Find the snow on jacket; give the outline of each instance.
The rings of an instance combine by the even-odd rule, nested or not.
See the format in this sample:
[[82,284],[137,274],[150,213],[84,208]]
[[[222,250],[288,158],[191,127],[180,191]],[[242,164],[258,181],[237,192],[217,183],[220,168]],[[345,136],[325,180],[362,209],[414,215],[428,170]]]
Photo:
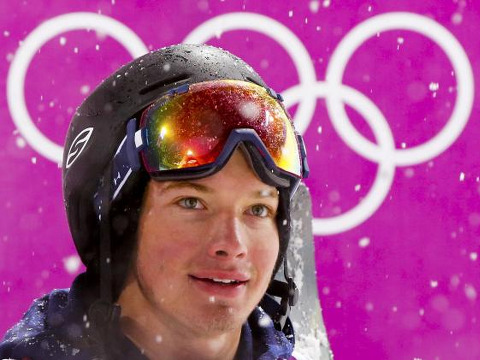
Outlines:
[[[55,290],[41,298],[35,300],[30,308],[25,314],[22,320],[9,330],[0,344],[0,359],[37,360],[63,360],[70,359],[81,360],[128,359],[134,360],[147,359],[142,353],[121,331],[117,317],[106,331],[101,332],[90,320],[88,314],[89,305],[95,300],[85,274],[81,274],[77,277],[69,290]],[[235,360],[265,360],[294,359],[291,355],[293,351],[294,341],[293,330],[290,323],[285,332],[276,331],[268,314],[273,314],[278,304],[270,298],[265,297],[260,306],[256,307],[243,326],[240,341]]]

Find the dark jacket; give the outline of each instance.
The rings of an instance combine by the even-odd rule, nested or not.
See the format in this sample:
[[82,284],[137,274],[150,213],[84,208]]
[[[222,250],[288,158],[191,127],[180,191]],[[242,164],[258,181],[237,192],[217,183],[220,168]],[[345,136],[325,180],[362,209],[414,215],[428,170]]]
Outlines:
[[[38,360],[51,359],[59,360],[68,359],[84,360],[101,359],[127,359],[131,360],[146,359],[141,352],[121,331],[118,323],[119,317],[115,315],[107,326],[97,326],[89,311],[90,306],[95,300],[95,296],[91,293],[89,283],[85,274],[81,274],[75,280],[70,290],[55,290],[34,302],[21,321],[8,331],[0,345],[0,359]],[[239,346],[235,359],[241,360],[259,359],[263,360],[292,359],[291,355],[293,350],[294,340],[292,326],[287,326],[285,333],[276,330],[270,320],[265,321],[266,314],[273,314],[277,306],[276,302],[269,298],[264,298],[260,306],[256,307],[243,327]]]

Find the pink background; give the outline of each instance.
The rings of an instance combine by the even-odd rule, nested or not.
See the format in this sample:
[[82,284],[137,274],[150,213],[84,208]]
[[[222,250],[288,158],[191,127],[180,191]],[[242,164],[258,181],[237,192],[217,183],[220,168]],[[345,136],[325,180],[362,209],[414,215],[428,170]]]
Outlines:
[[[457,40],[469,58],[462,70],[473,68],[473,81],[479,78],[480,43],[478,33],[480,10],[478,2],[458,0],[352,1],[321,0],[303,1],[166,0],[162,1],[0,1],[0,170],[1,174],[0,203],[2,218],[0,225],[0,335],[17,321],[33,299],[55,288],[67,287],[81,269],[66,223],[61,196],[61,171],[56,163],[34,148],[23,132],[18,129],[7,101],[7,77],[20,46],[42,23],[59,15],[83,11],[110,17],[129,27],[150,50],[181,42],[200,25],[220,15],[238,12],[261,14],[267,18],[255,21],[244,16],[242,29],[217,33],[207,42],[230,50],[250,63],[274,89],[285,94],[292,113],[300,114],[292,88],[301,82],[313,91],[315,80],[324,84],[331,58],[340,42],[358,25],[367,23],[377,15],[408,12],[404,26],[421,23],[412,14],[422,15],[434,21],[425,30],[436,33],[435,24],[444,26],[450,35],[441,37],[445,44]],[[392,182],[385,197],[366,219],[361,219],[348,230],[342,221],[328,234],[318,225],[315,238],[318,286],[324,319],[331,347],[336,359],[378,359],[467,360],[480,359],[480,289],[478,249],[480,241],[480,182],[478,98],[475,94],[472,109],[466,104],[463,108],[468,124],[438,153],[394,166]],[[473,89],[459,95],[458,75],[449,58],[438,44],[424,35],[400,28],[381,32],[360,43],[358,50],[348,60],[342,83],[368,97],[385,118],[397,149],[406,150],[428,142],[446,126],[456,103],[471,96]],[[102,79],[132,58],[124,46],[111,37],[96,31],[77,30],[55,35],[39,48],[28,67],[24,89],[27,108],[34,125],[50,140],[61,146],[73,111]],[[325,98],[317,99],[313,114],[296,118],[297,124],[303,123],[312,172],[307,182],[313,197],[313,216],[318,219],[330,219],[355,208],[368,194],[376,177],[378,164],[366,158],[341,139],[327,110]],[[284,25],[309,54],[309,63],[295,63],[289,52],[301,55],[293,40],[286,41],[291,50],[283,48],[276,38],[246,27],[262,24],[271,29],[274,23]],[[356,129],[372,142],[376,141],[371,127],[355,104],[346,111]],[[315,74],[301,80],[299,74],[312,66]],[[284,34],[275,30],[277,37],[286,39]],[[384,154],[386,149],[377,148],[377,154]]]

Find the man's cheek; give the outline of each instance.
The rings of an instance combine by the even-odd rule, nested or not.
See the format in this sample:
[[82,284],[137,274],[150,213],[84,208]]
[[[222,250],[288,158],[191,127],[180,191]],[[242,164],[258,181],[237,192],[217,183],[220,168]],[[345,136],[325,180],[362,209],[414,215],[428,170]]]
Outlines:
[[269,244],[265,244],[261,246],[258,246],[254,251],[257,257],[261,258],[259,259],[264,259],[264,262],[271,262],[271,261],[275,262],[279,254],[279,248],[278,243],[273,243]]

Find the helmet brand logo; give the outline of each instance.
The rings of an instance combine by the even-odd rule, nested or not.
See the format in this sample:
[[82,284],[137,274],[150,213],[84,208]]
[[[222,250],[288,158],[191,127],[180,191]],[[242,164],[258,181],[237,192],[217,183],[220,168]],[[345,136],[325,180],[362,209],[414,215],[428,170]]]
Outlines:
[[66,168],[69,168],[76,160],[80,155],[84,149],[90,138],[93,131],[93,127],[89,127],[80,132],[76,137],[70,147],[67,157],[66,164]]

